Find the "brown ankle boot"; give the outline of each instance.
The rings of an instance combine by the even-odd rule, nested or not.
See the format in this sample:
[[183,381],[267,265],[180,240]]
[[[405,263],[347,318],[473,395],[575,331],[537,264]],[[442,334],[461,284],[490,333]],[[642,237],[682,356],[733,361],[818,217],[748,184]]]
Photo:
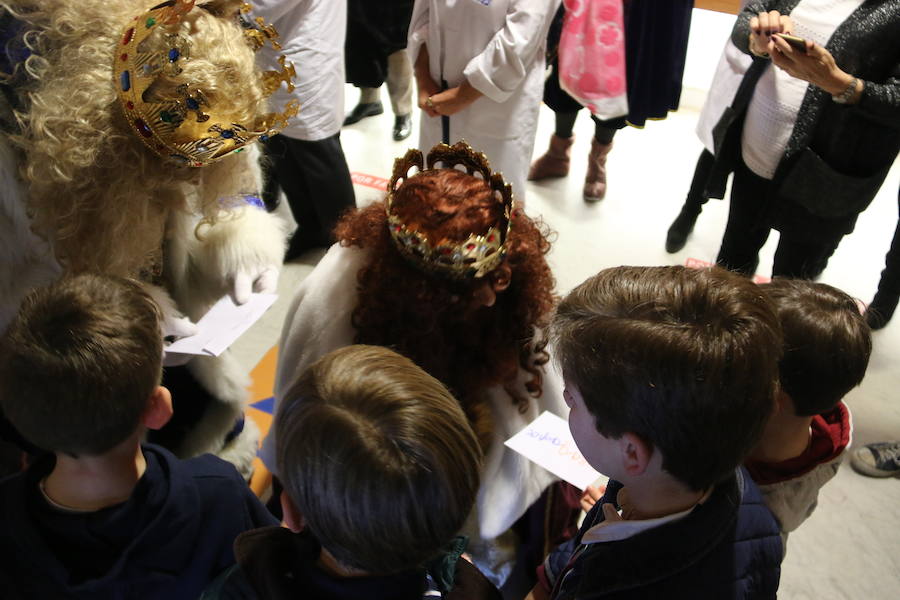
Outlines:
[[606,191],[606,162],[608,153],[612,150],[613,143],[605,144],[600,144],[596,138],[592,139],[591,148],[588,159],[588,164],[583,193],[583,197],[586,202],[598,202],[604,198]]
[[567,138],[563,138],[553,134],[551,138],[548,151],[532,163],[528,176],[528,180],[533,181],[556,177],[563,177],[568,174],[570,161],[570,150],[574,140],[574,136]]

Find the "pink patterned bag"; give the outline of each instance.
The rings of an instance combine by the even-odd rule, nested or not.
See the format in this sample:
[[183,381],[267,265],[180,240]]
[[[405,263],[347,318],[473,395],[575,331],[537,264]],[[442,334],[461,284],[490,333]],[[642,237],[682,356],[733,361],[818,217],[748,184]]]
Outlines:
[[566,12],[558,52],[560,87],[589,110],[592,114],[604,120],[628,114],[625,65],[625,47],[622,0],[563,0]]

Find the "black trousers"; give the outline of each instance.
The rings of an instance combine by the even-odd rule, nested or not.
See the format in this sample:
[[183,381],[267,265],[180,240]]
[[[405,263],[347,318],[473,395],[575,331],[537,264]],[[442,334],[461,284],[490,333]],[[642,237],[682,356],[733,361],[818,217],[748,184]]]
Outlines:
[[[898,221],[890,248],[885,257],[885,267],[882,272],[878,287],[878,292],[884,294],[895,297],[900,295],[900,218]],[[900,211],[900,190],[898,190],[898,211]]]
[[338,134],[321,140],[305,141],[277,134],[263,144],[268,162],[267,179],[263,197],[267,207],[271,212],[277,204],[279,188],[284,191],[298,228],[291,241],[291,248],[298,249],[329,246],[334,241],[333,230],[341,214],[348,209],[355,207],[355,197],[349,171]]
[[[777,215],[790,201],[778,195],[772,182],[755,174],[741,161],[734,172],[728,221],[716,261],[719,265],[751,277],[758,267],[760,250],[767,240]],[[846,231],[837,225],[844,222],[832,224],[811,216],[807,219],[798,219],[793,209],[794,216],[777,225],[781,235],[775,254],[772,272],[774,276],[813,280],[820,276]]]

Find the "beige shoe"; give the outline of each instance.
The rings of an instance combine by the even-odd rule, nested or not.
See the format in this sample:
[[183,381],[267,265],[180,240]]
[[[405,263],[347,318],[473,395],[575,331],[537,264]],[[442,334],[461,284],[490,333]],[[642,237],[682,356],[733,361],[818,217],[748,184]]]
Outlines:
[[613,143],[605,144],[600,144],[595,137],[592,141],[590,153],[588,159],[588,164],[583,193],[583,197],[586,202],[597,202],[602,200],[605,196],[607,186],[606,171],[606,162],[608,153],[612,150]]
[[562,138],[553,133],[547,152],[532,163],[528,176],[528,180],[535,181],[550,178],[564,177],[568,174],[570,162],[570,150],[574,140],[574,136],[567,138]]

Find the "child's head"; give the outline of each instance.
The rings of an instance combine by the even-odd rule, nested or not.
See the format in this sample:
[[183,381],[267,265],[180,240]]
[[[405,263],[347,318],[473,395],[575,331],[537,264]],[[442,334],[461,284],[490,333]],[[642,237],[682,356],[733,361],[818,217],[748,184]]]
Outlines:
[[781,390],[791,398],[796,416],[812,416],[830,410],[853,388],[860,384],[865,374],[872,348],[871,332],[855,301],[844,292],[825,284],[799,280],[775,279],[770,283],[759,286],[773,302],[782,326],[784,338],[784,352],[779,365]]
[[8,419],[26,440],[43,449],[75,456],[104,454],[136,433],[160,382],[163,350],[158,307],[137,282],[115,277],[86,274],[63,279],[49,287],[37,289],[26,297],[3,339],[0,354],[0,406]]
[[[752,282],[721,269],[694,270],[681,267],[621,267],[603,270],[577,287],[563,300],[553,321],[558,355],[571,400],[573,387],[590,415],[569,414],[574,435],[578,418],[591,418],[596,429],[604,438],[618,439],[626,434],[636,436],[649,450],[661,453],[662,469],[693,490],[703,490],[723,479],[739,465],[756,442],[772,409],[781,339],[778,320],[768,299]],[[602,449],[581,449],[586,457]]]
[[287,495],[286,517],[295,511],[319,542],[342,565],[376,574],[385,574],[414,568],[430,560],[459,531],[472,507],[479,485],[481,450],[461,408],[444,386],[409,360],[386,348],[358,345],[334,351],[310,366],[282,399],[276,421],[278,471]]

